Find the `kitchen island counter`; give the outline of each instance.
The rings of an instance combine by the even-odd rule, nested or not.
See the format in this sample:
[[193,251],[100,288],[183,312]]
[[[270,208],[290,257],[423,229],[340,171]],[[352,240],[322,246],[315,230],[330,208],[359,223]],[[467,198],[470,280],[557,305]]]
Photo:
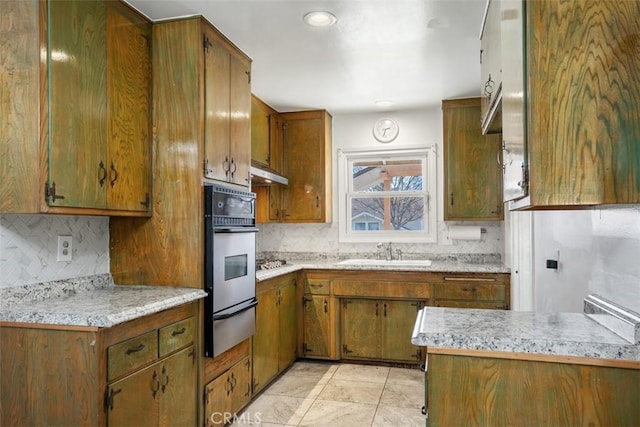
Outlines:
[[495,310],[465,309],[425,307],[418,314],[412,336],[412,344],[427,347],[428,352],[443,352],[458,350],[474,352],[513,353],[529,355],[562,356],[636,362],[640,370],[640,346],[629,342],[582,313],[544,313]]
[[108,327],[191,302],[204,297],[206,293],[201,289],[182,287],[152,286],[122,286],[114,284],[110,273],[83,278],[57,281],[4,289],[0,293],[0,322],[58,325],[86,327]]

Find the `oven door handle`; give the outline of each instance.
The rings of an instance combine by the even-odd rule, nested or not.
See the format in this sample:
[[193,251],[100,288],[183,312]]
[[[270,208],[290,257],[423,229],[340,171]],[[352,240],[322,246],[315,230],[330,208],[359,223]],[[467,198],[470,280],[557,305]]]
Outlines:
[[233,312],[219,315],[214,315],[213,318],[214,321],[222,320],[230,318],[250,309],[256,306],[257,306],[258,302],[257,300],[253,300],[248,306],[244,306],[241,308]]
[[256,227],[215,227],[214,229],[214,233],[256,233],[260,230]]

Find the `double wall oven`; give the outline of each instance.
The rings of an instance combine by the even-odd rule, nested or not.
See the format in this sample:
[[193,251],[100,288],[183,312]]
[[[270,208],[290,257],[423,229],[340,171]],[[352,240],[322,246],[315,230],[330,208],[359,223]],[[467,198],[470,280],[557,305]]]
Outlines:
[[205,357],[214,357],[251,336],[255,333],[255,307],[257,303],[255,292],[255,246],[257,229],[255,225],[255,194],[216,184],[204,186],[205,219],[205,260],[204,265],[205,281],[205,290],[208,294],[205,300],[204,329]]

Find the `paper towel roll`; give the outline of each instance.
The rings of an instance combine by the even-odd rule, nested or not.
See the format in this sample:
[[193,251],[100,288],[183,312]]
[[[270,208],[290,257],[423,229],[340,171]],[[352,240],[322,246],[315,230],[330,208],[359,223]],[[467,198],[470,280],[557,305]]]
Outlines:
[[481,240],[481,235],[482,231],[481,227],[477,226],[449,226],[449,239],[454,240]]

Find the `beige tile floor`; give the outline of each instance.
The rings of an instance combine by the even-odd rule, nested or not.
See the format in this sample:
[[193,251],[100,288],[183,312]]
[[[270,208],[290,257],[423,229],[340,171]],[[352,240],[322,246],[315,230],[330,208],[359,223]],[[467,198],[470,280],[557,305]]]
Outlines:
[[340,363],[298,361],[286,372],[259,395],[237,418],[234,426],[248,425],[277,426],[323,426],[340,427],[425,426],[425,419],[420,409],[424,404],[424,374],[418,369],[409,369]]

